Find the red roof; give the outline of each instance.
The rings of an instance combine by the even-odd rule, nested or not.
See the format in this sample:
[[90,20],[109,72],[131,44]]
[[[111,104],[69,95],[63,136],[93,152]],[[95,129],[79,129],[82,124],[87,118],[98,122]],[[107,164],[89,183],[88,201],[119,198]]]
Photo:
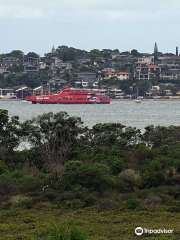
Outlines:
[[156,65],[148,65],[148,68],[162,68]]
[[139,66],[135,68],[162,68],[156,65],[147,65],[145,66]]
[[112,72],[107,72],[109,73],[105,73],[105,75],[129,75],[131,73],[124,72],[120,72],[116,73]]

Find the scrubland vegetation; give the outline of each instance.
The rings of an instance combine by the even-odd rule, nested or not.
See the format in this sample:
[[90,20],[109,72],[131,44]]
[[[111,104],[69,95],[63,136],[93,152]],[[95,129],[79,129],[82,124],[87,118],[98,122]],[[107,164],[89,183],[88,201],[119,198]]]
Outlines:
[[[0,109],[0,239],[44,239],[81,240],[86,239],[90,240],[121,239],[144,239],[148,237],[152,239],[180,239],[179,221],[180,211],[180,126],[146,126],[144,133],[133,127],[127,127],[119,123],[97,124],[90,129],[84,126],[79,117],[71,117],[65,112],[43,114],[42,116],[21,123],[17,115],[9,119],[7,110]],[[140,236],[136,236],[134,229],[139,226],[143,228],[156,229],[173,229],[173,234],[151,234],[146,233]],[[29,149],[17,150],[20,143],[24,141],[31,145]]]

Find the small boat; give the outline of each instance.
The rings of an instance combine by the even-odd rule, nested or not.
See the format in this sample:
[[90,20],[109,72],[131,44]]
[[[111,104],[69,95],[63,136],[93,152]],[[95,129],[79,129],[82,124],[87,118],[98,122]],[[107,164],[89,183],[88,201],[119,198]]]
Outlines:
[[133,100],[137,103],[139,103],[143,102],[139,99]]
[[140,97],[138,97],[138,87],[137,90],[137,97],[134,101],[137,103],[141,103],[142,102]]
[[98,94],[99,93],[95,91],[81,90],[77,90],[71,89],[70,85],[68,88],[60,93],[48,95],[32,96],[27,96],[25,100],[30,101],[34,104],[38,103],[43,104],[110,104],[111,99],[110,97],[106,95],[102,96]]

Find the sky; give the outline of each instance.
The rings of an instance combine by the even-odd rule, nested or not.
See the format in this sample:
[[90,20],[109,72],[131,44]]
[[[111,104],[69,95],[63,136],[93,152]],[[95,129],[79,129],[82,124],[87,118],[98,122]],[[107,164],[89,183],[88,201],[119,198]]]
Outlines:
[[9,53],[14,50],[19,50],[25,53],[34,52],[43,57],[45,53],[51,52],[53,46],[56,48],[62,45],[88,51],[95,49],[110,49],[112,50],[117,49],[121,52],[126,51],[130,51],[134,49],[141,53],[153,53],[156,41],[159,52],[166,53],[175,53],[178,46],[180,51],[180,0],[87,0],[0,0],[0,54],[5,53]]

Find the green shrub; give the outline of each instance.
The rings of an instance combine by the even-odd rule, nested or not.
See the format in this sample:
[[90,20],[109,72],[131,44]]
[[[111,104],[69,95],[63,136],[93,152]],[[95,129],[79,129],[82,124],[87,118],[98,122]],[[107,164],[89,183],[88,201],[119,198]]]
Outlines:
[[6,164],[5,165],[4,161],[0,160],[0,175],[6,172],[8,172],[8,168]]
[[58,194],[51,192],[45,192],[43,196],[48,199],[50,200],[48,201],[54,201],[58,196]]
[[66,222],[62,222],[64,223],[55,224],[49,229],[49,233],[47,238],[44,239],[46,240],[85,240],[86,238],[86,232],[81,230],[77,227],[72,224]]
[[17,191],[19,190],[19,188],[13,179],[9,178],[8,179],[8,174],[7,177],[0,177],[0,195],[3,196],[4,196]]
[[166,211],[174,213],[174,212],[178,212],[179,214],[180,210],[180,203],[178,202],[173,202],[175,203],[171,205],[166,207],[166,209],[165,207]]
[[18,206],[19,206],[23,208],[29,209],[33,207],[34,203],[33,204],[33,199],[30,197],[19,197],[17,200]]
[[138,178],[136,186],[140,189],[147,188],[156,187],[162,185],[166,184],[165,183],[165,178],[164,174],[160,171],[155,171],[149,170],[151,171],[147,171],[144,173]]
[[126,201],[126,203],[128,208],[133,210],[138,207],[140,203],[139,202],[137,199],[133,198],[129,199]]
[[119,158],[114,156],[109,156],[107,159],[107,161],[109,165],[112,172],[112,174],[116,175],[123,171],[125,166],[124,167],[124,162],[123,158]]
[[110,189],[121,188],[121,184],[124,182],[118,177],[116,178],[110,174],[110,168],[107,166],[103,164],[95,163],[84,163],[77,161],[70,161],[65,165],[65,169],[61,177],[61,181],[60,179],[59,185],[64,187],[64,190],[69,191],[71,191],[75,189],[79,191],[81,191],[85,188],[86,189],[90,192],[97,192],[101,193],[105,190]]
[[117,208],[119,206],[119,202],[114,200],[115,199],[107,198],[101,198],[98,202],[98,207],[102,209],[106,209]]

